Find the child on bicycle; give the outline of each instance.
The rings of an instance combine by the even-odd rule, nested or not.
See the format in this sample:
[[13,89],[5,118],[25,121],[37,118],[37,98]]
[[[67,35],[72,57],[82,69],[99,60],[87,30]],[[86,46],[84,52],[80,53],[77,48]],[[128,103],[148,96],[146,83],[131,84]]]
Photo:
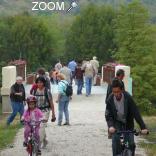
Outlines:
[[36,97],[31,95],[31,96],[28,97],[26,101],[27,101],[28,108],[24,113],[22,119],[25,123],[24,130],[24,141],[23,146],[27,146],[29,134],[31,133],[31,125],[35,124],[36,125],[37,125],[35,129],[35,138],[37,142],[38,146],[38,154],[41,154],[40,145],[40,137],[39,135],[40,123],[43,118],[43,114],[41,110],[36,107],[36,103],[37,101]]

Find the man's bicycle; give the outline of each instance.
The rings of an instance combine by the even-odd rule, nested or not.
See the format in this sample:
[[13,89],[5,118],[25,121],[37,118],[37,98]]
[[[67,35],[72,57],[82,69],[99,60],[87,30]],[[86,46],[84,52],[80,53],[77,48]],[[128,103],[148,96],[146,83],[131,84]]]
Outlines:
[[30,126],[31,130],[31,131],[28,138],[28,143],[26,145],[26,151],[28,152],[28,156],[38,156],[42,154],[38,152],[39,147],[39,143],[37,141],[35,137],[35,129],[39,126],[41,122],[45,122],[44,121],[30,122],[24,121],[24,124],[28,124]]
[[138,132],[135,130],[131,131],[130,130],[126,131],[117,131],[117,135],[121,136],[120,137],[120,142],[122,151],[121,154],[116,155],[119,156],[133,156],[133,152],[131,148],[130,141],[129,139],[131,134],[135,134],[133,135],[137,136],[141,133],[139,132]]

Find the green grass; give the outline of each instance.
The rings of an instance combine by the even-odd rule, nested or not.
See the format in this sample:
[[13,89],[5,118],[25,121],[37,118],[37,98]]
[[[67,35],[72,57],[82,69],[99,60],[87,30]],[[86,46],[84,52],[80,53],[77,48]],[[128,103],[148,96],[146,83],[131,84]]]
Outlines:
[[11,144],[12,144],[16,135],[18,131],[21,127],[20,122],[19,124],[19,119],[18,115],[17,117],[14,121],[12,125],[8,126],[6,126],[6,123],[7,115],[0,115],[0,150],[4,149],[4,148],[12,146]]
[[144,119],[146,124],[150,131],[150,134],[146,136],[143,137],[148,141],[142,142],[141,141],[141,145],[145,150],[148,156],[156,156],[156,117],[145,117]]
[[2,104],[0,102],[0,117],[2,114]]

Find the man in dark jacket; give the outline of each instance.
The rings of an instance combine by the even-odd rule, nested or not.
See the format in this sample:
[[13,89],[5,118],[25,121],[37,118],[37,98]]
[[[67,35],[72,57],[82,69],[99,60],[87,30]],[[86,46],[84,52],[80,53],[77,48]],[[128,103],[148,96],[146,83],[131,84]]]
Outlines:
[[17,113],[21,114],[19,115],[22,116],[24,111],[24,107],[25,95],[25,89],[22,83],[23,81],[22,77],[19,77],[19,75],[16,79],[16,83],[13,85],[12,85],[10,93],[10,97],[12,109],[12,113],[9,117],[7,121],[7,125],[11,125],[9,124],[13,121],[17,114]]
[[[123,69],[120,69],[116,72],[116,76],[112,81],[115,79],[117,79],[121,81],[122,85],[122,89],[125,90],[124,82],[123,81],[125,74],[124,70]],[[112,92],[112,84],[109,84],[107,89],[106,100],[105,100],[106,102],[109,96]]]
[[[123,88],[121,81],[116,79],[117,80],[113,80],[112,85],[112,93],[107,100],[106,107],[105,117],[108,125],[109,131],[112,135],[112,142],[113,156],[115,156],[121,153],[120,138],[120,136],[116,134],[116,131],[125,130],[134,130],[134,118],[139,125],[141,129],[142,134],[147,134],[148,132],[136,105],[133,99],[128,92],[124,91],[123,92],[122,86]],[[130,143],[130,147],[133,153],[133,156],[134,156],[135,150],[134,135],[132,134],[131,133],[129,137]]]

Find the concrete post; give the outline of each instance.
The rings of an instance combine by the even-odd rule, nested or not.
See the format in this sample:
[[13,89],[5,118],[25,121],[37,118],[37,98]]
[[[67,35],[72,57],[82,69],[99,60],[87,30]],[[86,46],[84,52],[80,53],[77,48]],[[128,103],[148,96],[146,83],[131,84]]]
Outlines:
[[5,66],[7,67],[3,67],[2,70],[2,86],[1,90],[2,100],[2,112],[4,113],[8,113],[12,112],[12,109],[10,103],[10,96],[9,98],[10,93],[10,89],[12,85],[16,82],[16,66]]

